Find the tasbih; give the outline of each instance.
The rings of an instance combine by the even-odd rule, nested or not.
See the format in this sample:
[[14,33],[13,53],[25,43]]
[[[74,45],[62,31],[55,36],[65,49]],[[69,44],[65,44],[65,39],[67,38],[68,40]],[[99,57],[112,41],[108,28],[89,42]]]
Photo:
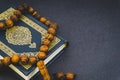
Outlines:
[[[25,3],[24,4],[19,6],[13,13],[9,18],[4,21],[1,21],[0,24],[0,31],[8,29],[13,27],[18,20],[19,20],[21,16],[24,12],[25,11],[27,11],[35,18],[49,27],[47,31],[47,34],[46,34],[44,39],[42,40],[42,44],[41,44],[39,52],[38,51],[37,56],[32,55],[30,56],[24,54],[20,55],[15,53],[11,56],[13,57],[7,56],[6,56],[2,59],[0,59],[0,68],[4,66],[7,66],[11,64],[12,62],[12,64],[16,64],[20,63],[24,65],[28,64],[33,65],[35,65],[36,64],[40,72],[43,77],[44,80],[51,80],[51,79],[45,64],[44,63],[44,59],[46,58],[48,50],[49,50],[49,47],[52,41],[53,40],[56,33],[57,27],[58,29],[58,24],[53,22],[52,22],[39,14],[34,8],[30,6]],[[75,78],[75,74],[71,73],[73,72],[68,72],[65,74],[62,72],[58,72],[54,74],[55,80],[74,80]]]

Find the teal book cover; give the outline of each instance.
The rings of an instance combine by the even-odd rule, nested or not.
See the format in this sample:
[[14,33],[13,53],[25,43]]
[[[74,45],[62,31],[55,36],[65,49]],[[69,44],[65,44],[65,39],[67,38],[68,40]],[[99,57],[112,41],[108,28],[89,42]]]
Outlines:
[[[1,32],[0,33],[0,59],[1,59],[5,56],[11,56],[15,53],[20,54],[25,54],[29,56],[29,54],[37,55],[37,53],[41,44],[41,42],[47,32],[47,26],[40,22],[34,18],[29,14],[24,14],[26,15],[21,15],[23,16],[19,19],[21,20],[17,22],[14,27]],[[44,62],[47,66],[55,60],[62,50],[66,47],[67,41],[63,38],[57,35],[56,35],[50,46],[50,48],[48,52],[47,57],[44,61]],[[9,66],[10,68],[24,79],[26,80],[30,80],[34,75],[38,73],[39,70],[38,69],[34,64],[34,66],[28,65],[17,64],[17,65],[10,64]],[[2,21],[8,18],[9,18],[10,14],[11,16],[15,10],[15,9],[11,7],[0,14],[0,21]]]

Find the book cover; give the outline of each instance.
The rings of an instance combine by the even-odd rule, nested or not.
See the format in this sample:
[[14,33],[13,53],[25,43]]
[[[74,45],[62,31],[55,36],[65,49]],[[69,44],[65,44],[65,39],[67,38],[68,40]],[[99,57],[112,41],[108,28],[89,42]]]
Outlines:
[[[41,42],[44,37],[44,36],[47,32],[47,26],[40,22],[34,18],[29,14],[24,14],[26,15],[21,15],[23,16],[19,19],[21,20],[17,22],[13,28],[8,29],[5,31],[0,32],[0,58],[4,58],[3,57],[8,55],[11,56],[15,53],[20,54],[32,55],[32,54],[36,55],[39,50],[39,48],[41,44]],[[66,40],[61,37],[57,35],[56,35],[50,46],[50,48],[47,54],[47,58],[44,61],[46,65],[47,65],[53,61],[59,54],[66,46]],[[37,67],[34,65],[35,66],[27,65],[18,64],[16,65],[10,64],[9,67],[23,78],[23,79],[28,80],[34,76],[39,71]],[[11,7],[12,8],[7,9],[7,10],[0,14],[0,21],[7,19],[11,15],[12,15],[15,10],[15,9]]]

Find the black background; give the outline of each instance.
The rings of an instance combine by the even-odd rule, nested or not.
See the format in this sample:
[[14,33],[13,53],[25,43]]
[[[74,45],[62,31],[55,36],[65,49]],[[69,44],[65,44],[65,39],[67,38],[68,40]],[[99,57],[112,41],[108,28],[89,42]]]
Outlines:
[[[12,6],[17,6],[24,3],[25,2],[32,6],[42,15],[53,21],[58,23],[60,27],[59,26],[58,34],[65,38],[69,41],[69,45],[68,47],[59,58],[50,65],[48,69],[51,75],[56,72],[59,71],[68,72],[66,71],[71,71],[77,74],[76,80],[120,80],[120,29],[120,1],[118,0],[1,0],[0,3],[0,13],[8,8]],[[15,73],[8,68],[4,68],[6,69],[0,70],[0,80],[21,80]],[[32,80],[40,80],[39,75],[35,77],[34,76]]]

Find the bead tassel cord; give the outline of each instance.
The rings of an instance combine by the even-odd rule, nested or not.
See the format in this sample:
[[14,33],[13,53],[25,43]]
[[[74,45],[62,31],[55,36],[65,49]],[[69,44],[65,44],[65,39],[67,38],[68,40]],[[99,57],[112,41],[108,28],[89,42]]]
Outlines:
[[[51,22],[51,21],[46,19],[46,18],[42,16],[30,6],[25,3],[24,4],[19,6],[13,13],[9,18],[4,21],[0,22],[0,31],[8,29],[13,27],[15,24],[19,19],[24,12],[25,11],[27,11],[35,18],[49,27],[47,31],[47,34],[46,34],[44,39],[42,40],[42,44],[41,44],[39,52],[38,51],[37,56],[32,56],[34,55],[28,56],[24,54],[21,55],[17,54],[14,53],[12,56],[12,57],[7,56],[2,59],[0,59],[0,67],[7,66],[11,64],[12,62],[12,64],[16,64],[20,63],[24,65],[28,64],[33,65],[35,65],[36,64],[40,72],[43,77],[44,80],[51,80],[50,76],[46,67],[44,63],[44,59],[46,58],[47,53],[49,49],[49,47],[52,41],[53,40],[56,33],[57,27],[58,29],[58,24],[56,23]],[[63,79],[62,80],[74,80],[74,74],[72,75],[72,73],[70,74],[71,73],[67,74],[66,73],[66,77]],[[57,76],[56,80],[60,80],[58,77],[59,72],[58,74],[57,72],[55,76]],[[70,78],[69,77],[67,78],[67,75],[68,75],[72,76],[71,75],[73,76]]]

